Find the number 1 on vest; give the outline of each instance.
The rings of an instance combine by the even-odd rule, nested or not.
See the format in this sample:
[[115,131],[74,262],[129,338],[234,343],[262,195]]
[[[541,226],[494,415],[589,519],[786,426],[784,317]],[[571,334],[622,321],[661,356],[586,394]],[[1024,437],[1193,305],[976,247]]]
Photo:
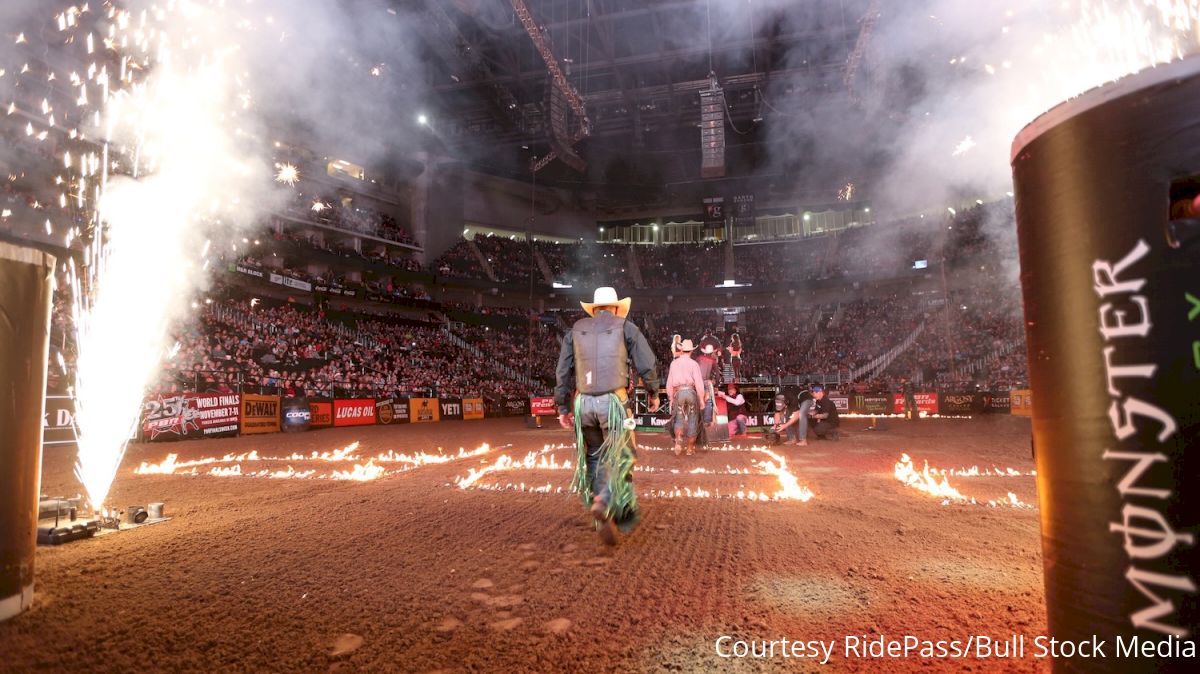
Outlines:
[[592,384],[593,374],[592,376],[592,371],[588,371],[585,375],[585,383],[590,386]]

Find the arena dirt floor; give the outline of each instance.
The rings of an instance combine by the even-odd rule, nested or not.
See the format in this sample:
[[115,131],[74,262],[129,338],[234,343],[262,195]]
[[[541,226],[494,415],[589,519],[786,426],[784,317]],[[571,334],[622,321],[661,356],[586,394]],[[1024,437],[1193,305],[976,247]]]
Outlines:
[[[1027,419],[988,416],[969,420],[893,421],[871,433],[862,419],[845,419],[843,440],[776,449],[783,463],[745,442],[692,457],[674,457],[661,435],[643,434],[636,483],[645,514],[642,526],[615,548],[603,547],[569,484],[569,434],[558,429],[527,429],[521,419],[353,429],[131,446],[112,491],[113,504],[165,501],[170,521],[37,552],[37,594],[33,611],[0,625],[2,671],[571,671],[759,671],[785,666],[797,671],[1041,671],[1045,661],[844,658],[845,636],[939,639],[1040,634],[1045,631],[1037,509],[1012,505],[1037,503]],[[737,640],[838,640],[837,649],[825,667],[811,659],[722,659],[714,651],[722,634]],[[949,475],[948,482],[969,500],[948,502],[898,482],[893,469],[903,453],[944,470],[979,467],[983,476]],[[43,493],[75,494],[71,451],[50,448],[45,459]],[[388,472],[368,482],[327,478],[383,453],[369,468]],[[174,474],[135,474],[141,462],[160,463],[170,453],[178,454]],[[357,441],[350,460],[272,459],[338,450]],[[256,451],[257,455],[189,466],[183,462]],[[439,462],[413,463],[396,454],[439,454]],[[291,477],[254,476],[256,471],[278,471]],[[472,453],[484,441],[494,448]]]

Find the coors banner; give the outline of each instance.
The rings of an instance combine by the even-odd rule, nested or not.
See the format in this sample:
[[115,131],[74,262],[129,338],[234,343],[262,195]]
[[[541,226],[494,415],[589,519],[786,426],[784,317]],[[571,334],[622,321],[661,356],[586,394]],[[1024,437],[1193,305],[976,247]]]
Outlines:
[[1013,169],[1033,407],[1032,420],[1039,484],[1048,622],[1052,637],[1077,641],[1099,639],[1107,644],[1104,659],[1056,661],[1056,671],[1191,671],[1200,615],[1197,592],[1200,575],[1200,322],[1200,228],[1191,202],[1200,190],[1200,127],[1195,118],[1200,94],[1200,61],[1195,58],[1146,71],[1090,92],[1050,111],[1021,132],[1013,146]]

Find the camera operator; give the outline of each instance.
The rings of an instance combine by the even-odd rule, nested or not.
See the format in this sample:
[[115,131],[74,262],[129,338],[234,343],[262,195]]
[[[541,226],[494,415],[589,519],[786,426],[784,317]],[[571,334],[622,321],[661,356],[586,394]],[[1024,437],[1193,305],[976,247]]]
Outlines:
[[813,405],[813,397],[810,389],[806,387],[798,392],[794,400],[782,394],[776,396],[776,402],[775,423],[771,431],[776,434],[783,434],[787,441],[783,443],[801,447],[807,445],[806,439],[808,423],[808,414]]

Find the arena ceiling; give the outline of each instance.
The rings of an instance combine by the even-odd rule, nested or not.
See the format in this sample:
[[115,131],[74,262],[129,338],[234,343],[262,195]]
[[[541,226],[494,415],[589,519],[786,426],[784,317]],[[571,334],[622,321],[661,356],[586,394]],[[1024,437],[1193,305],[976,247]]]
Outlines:
[[[728,106],[726,149],[727,180],[757,180],[785,190],[795,188],[794,175],[806,171],[803,142],[781,154],[771,130],[773,118],[799,114],[813,104],[844,106],[846,115],[864,114],[856,104],[858,88],[870,85],[859,68],[872,23],[863,19],[879,5],[869,0],[497,0],[420,0],[427,27],[424,36],[433,100],[433,130],[450,151],[484,171],[528,180],[531,160],[549,153],[548,68],[513,7],[524,3],[571,85],[584,100],[591,132],[574,146],[588,166],[581,172],[554,160],[537,173],[539,182],[594,188],[600,201],[652,203],[678,196],[700,182],[700,90],[709,87],[711,72],[723,88]],[[827,189],[862,176],[830,175]]]

